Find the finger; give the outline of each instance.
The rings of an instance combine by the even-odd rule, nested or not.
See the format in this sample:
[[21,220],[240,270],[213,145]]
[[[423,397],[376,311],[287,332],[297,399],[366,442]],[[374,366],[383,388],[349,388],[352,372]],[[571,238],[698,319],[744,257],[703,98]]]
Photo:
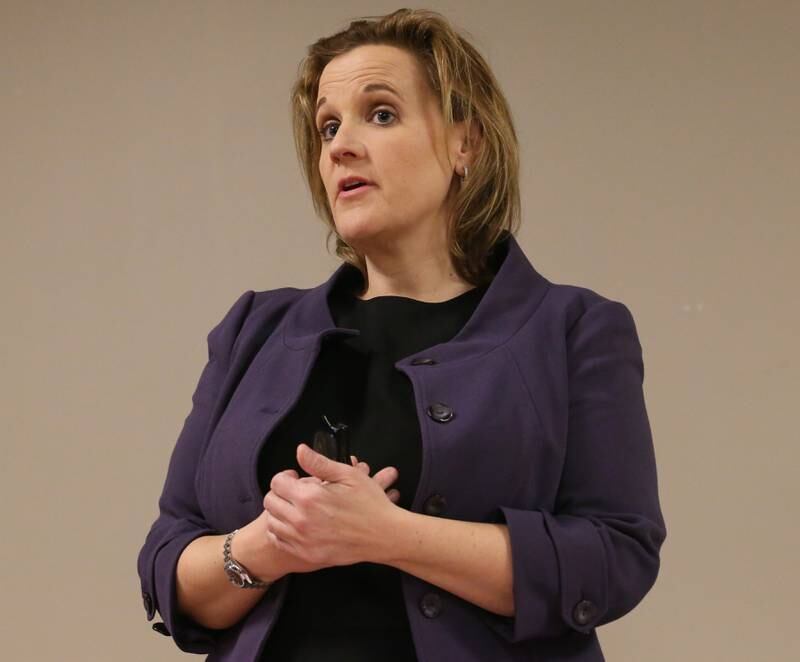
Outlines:
[[282,545],[285,545],[285,541],[282,540],[275,535],[275,534],[268,530],[266,533],[266,535],[270,542],[277,547],[282,547]]
[[395,482],[399,476],[399,471],[395,468],[390,466],[382,469],[373,475],[373,480],[379,483],[384,490],[385,490]]
[[296,533],[294,527],[281,520],[279,517],[272,515],[267,519],[267,529],[277,537],[282,542],[290,544],[296,541]]
[[296,453],[297,460],[300,466],[307,474],[315,476],[329,482],[338,482],[347,478],[349,470],[341,463],[322,454],[316,451],[305,443],[301,443],[297,446]]
[[265,534],[267,538],[272,544],[279,545],[287,545],[286,541],[276,535],[272,529],[271,523],[277,521],[269,513],[269,512],[265,510],[266,520],[265,519],[266,530]]
[[394,489],[390,489],[387,493],[387,495],[392,502],[396,504],[399,502],[400,497],[400,493],[398,490]]
[[352,466],[359,469],[369,475],[369,465],[364,462],[360,462],[355,454],[350,456]]
[[270,482],[269,488],[285,499],[291,502],[293,498],[297,493],[297,489],[299,484],[297,477],[293,477],[294,470],[284,470],[275,474],[272,478]]
[[296,513],[294,508],[291,503],[283,499],[270,490],[265,496],[263,501],[264,509],[270,514],[270,519],[284,522],[291,523]]

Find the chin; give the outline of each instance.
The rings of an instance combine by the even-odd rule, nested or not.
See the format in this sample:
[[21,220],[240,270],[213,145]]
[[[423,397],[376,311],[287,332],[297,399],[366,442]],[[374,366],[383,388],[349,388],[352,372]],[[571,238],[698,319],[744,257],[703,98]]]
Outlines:
[[349,218],[335,221],[338,234],[351,246],[355,248],[364,242],[368,242],[386,231],[386,227],[380,227],[373,219],[366,217],[357,218],[355,213]]

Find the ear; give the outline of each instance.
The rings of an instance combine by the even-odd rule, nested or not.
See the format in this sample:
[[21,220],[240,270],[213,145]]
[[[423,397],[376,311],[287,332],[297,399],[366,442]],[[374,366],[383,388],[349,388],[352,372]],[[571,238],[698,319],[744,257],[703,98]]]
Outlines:
[[458,122],[451,127],[451,161],[459,167],[455,169],[459,172],[463,172],[463,165],[470,166],[476,161],[483,144],[483,131],[480,122],[474,117],[468,127],[466,119]]
[[483,131],[482,124],[477,120],[479,119],[473,117],[470,126],[469,131],[466,132],[465,144],[473,156],[476,156],[481,147],[483,142]]

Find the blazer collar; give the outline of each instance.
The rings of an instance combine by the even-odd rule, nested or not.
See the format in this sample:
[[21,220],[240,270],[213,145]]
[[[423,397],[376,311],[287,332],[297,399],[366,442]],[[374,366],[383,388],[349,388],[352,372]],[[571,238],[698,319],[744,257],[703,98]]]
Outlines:
[[[471,316],[456,336],[444,343],[437,344],[418,353],[399,360],[395,365],[399,367],[410,363],[415,358],[424,356],[440,363],[457,361],[481,355],[504,343],[528,320],[538,306],[551,283],[536,271],[512,234],[505,231],[494,247],[490,261],[496,274]],[[321,337],[333,334],[358,335],[361,331],[335,326],[328,302],[328,297],[335,285],[348,275],[345,271],[356,269],[344,261],[323,284],[305,291],[288,311],[283,328],[283,342],[289,349],[302,350],[321,341]]]

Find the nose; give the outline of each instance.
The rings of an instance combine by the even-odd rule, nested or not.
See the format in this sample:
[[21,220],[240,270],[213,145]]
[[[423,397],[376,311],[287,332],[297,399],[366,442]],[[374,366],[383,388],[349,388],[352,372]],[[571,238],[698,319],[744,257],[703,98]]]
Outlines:
[[359,158],[363,156],[364,150],[363,145],[349,128],[344,128],[341,123],[336,129],[336,133],[329,143],[329,152],[331,159],[337,162],[346,158]]

